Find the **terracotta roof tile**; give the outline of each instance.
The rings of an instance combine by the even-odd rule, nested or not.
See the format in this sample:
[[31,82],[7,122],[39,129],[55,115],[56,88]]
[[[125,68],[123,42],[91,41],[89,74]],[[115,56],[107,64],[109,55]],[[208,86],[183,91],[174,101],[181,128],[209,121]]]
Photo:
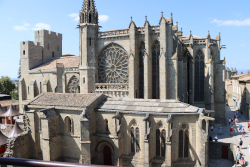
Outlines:
[[37,67],[32,69],[33,70],[41,70],[52,69],[56,69],[56,64],[59,63],[63,64],[65,68],[70,67],[77,67],[79,66],[80,58],[79,56],[72,56],[68,57],[62,57],[57,59],[53,59],[50,61]]

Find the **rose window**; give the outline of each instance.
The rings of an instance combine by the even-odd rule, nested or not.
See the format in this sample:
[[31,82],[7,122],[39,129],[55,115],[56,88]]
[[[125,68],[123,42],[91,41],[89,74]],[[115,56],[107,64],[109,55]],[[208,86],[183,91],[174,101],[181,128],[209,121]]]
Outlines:
[[79,81],[76,76],[74,76],[70,79],[68,87],[68,92],[71,93],[79,93],[80,92],[79,87]]
[[116,44],[111,44],[103,50],[99,57],[99,82],[102,83],[128,83],[128,56],[125,50],[120,46]]

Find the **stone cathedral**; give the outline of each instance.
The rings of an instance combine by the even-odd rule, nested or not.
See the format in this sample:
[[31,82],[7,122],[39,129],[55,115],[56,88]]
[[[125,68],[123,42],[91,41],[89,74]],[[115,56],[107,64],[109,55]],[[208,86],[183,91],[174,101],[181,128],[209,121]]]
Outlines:
[[43,30],[35,31],[35,41],[25,41],[20,43],[21,71],[21,78],[19,82],[19,91],[20,107],[29,118],[29,123],[34,141],[34,158],[48,160],[56,160],[89,164],[119,165],[126,166],[183,166],[183,164],[190,166],[208,166],[208,145],[207,138],[209,120],[225,123],[225,86],[224,82],[225,60],[220,60],[220,50],[224,47],[220,43],[220,35],[213,39],[207,34],[206,38],[197,37],[190,32],[190,36],[183,36],[182,31],[178,29],[178,25],[173,23],[173,17],[164,17],[163,12],[159,18],[159,25],[150,25],[147,16],[143,27],[137,27],[132,18],[128,28],[108,31],[99,31],[98,14],[94,0],[84,0],[81,12],[79,14],[79,56],[69,55],[62,55],[62,34]]

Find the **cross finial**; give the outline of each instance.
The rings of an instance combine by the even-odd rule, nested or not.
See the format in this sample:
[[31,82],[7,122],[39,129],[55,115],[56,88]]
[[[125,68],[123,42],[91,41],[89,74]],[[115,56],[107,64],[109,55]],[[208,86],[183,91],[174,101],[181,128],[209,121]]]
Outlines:
[[131,22],[133,18],[131,15]]
[[147,16],[145,16],[145,21],[147,21]]
[[208,34],[210,34],[210,31],[208,29]]
[[163,12],[162,10],[161,15],[163,18]]
[[171,11],[171,16],[172,18],[173,14]]
[[190,35],[192,35],[192,31],[190,29]]

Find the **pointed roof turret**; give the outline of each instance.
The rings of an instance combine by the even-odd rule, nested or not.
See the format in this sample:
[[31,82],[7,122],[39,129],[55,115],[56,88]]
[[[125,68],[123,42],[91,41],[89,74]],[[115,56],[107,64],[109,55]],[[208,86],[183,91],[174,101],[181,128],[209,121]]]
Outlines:
[[6,112],[2,107],[0,103],[0,105],[0,115],[4,114]]
[[0,115],[0,117],[8,117],[21,115],[19,112],[14,109],[12,105],[11,105],[7,111],[8,112],[3,113],[5,114]]
[[7,134],[5,135],[9,138],[15,137],[24,131],[19,127],[19,126],[16,121],[15,124],[11,131]]
[[0,146],[5,145],[7,143],[7,139],[8,139],[0,130]]
[[144,26],[148,25],[149,27],[150,25],[150,24],[147,19],[147,16],[145,16],[145,21]]
[[136,28],[136,25],[133,20],[133,17],[131,15],[131,21],[129,27],[130,29],[133,24],[134,28]]

